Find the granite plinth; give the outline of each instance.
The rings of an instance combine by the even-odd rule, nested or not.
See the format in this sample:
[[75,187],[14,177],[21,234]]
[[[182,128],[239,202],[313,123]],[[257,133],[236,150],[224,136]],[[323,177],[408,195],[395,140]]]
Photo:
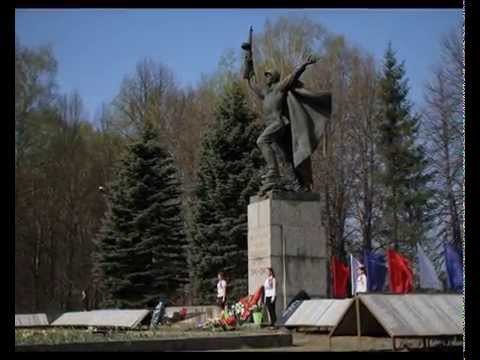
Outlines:
[[304,290],[312,297],[327,297],[327,274],[328,266],[327,243],[321,220],[321,204],[319,194],[271,192],[263,198],[257,197],[252,197],[248,210],[248,249],[249,293],[252,294],[263,284],[266,277],[266,267],[273,267],[276,276],[277,290],[276,311],[278,317],[290,301],[299,291]]

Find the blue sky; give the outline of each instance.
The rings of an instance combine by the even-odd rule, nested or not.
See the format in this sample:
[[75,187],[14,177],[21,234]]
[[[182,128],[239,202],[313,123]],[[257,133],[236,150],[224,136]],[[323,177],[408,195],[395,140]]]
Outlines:
[[16,10],[16,32],[22,44],[28,46],[52,45],[59,64],[58,81],[62,92],[78,91],[84,100],[89,118],[93,118],[103,102],[109,102],[116,94],[124,76],[133,72],[137,62],[146,57],[159,61],[170,67],[181,85],[195,85],[202,75],[215,71],[222,54],[229,49],[238,50],[239,46],[246,38],[249,26],[253,25],[255,31],[261,31],[266,19],[291,14],[306,15],[324,25],[329,31],[344,35],[348,41],[368,51],[380,60],[390,40],[399,60],[405,60],[411,98],[417,106],[421,104],[424,84],[429,79],[431,67],[439,61],[440,51],[439,41],[442,34],[461,24],[463,19],[462,10],[423,9],[400,10],[338,9],[284,10],[280,9],[222,10],[174,10],[160,9],[150,10],[130,9],[126,10],[62,9],[36,10]]

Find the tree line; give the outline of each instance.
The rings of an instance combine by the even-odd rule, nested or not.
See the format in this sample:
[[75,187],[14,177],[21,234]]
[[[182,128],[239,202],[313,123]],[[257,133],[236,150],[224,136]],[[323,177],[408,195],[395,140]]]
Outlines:
[[[58,311],[80,308],[82,290],[87,290],[91,307],[122,307],[149,306],[164,294],[174,303],[198,304],[212,301],[216,272],[225,271],[231,280],[231,293],[237,297],[247,293],[247,204],[258,188],[263,161],[255,143],[262,126],[260,105],[240,79],[239,56],[231,51],[224,54],[215,73],[203,76],[197,87],[181,88],[167,65],[145,58],[125,77],[114,100],[104,106],[94,119],[88,119],[79,93],[60,94],[56,82],[57,62],[50,47],[27,48],[16,38],[15,55],[15,312]],[[301,79],[309,89],[332,91],[333,111],[323,144],[312,159],[315,192],[321,193],[323,205],[322,219],[331,253],[345,259],[346,253],[394,247],[411,257],[418,242],[435,258],[438,269],[442,269],[441,243],[446,240],[460,248],[463,243],[463,60],[461,32],[453,30],[442,38],[442,56],[425,87],[424,107],[415,110],[410,100],[404,63],[398,60],[392,45],[386,46],[384,58],[379,60],[308,18],[283,17],[265,23],[264,30],[254,36],[254,53],[257,75],[272,66],[287,74],[309,54],[319,54],[319,60]]]

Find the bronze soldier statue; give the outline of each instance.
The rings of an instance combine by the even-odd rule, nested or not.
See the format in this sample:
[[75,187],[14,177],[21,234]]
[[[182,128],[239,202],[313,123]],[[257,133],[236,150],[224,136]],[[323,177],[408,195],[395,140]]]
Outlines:
[[[331,115],[331,94],[326,92],[320,93],[313,93],[305,89],[299,79],[307,67],[317,61],[310,55],[305,62],[283,79],[277,70],[271,69],[265,72],[266,85],[260,88],[254,80],[255,76],[253,65],[252,29],[250,28],[249,42],[242,44],[242,48],[245,52],[244,67],[244,77],[248,82],[249,87],[262,102],[263,117],[266,127],[258,139],[257,143],[266,162],[266,172],[263,176],[263,182],[260,194],[273,190],[301,192],[311,191],[312,183],[311,156],[317,147],[322,136],[325,136],[325,127]],[[285,170],[284,177],[280,176],[279,163],[282,163]]]

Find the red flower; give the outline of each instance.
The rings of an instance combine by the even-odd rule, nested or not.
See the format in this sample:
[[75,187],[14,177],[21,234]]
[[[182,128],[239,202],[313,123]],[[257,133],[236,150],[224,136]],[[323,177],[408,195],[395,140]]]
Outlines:
[[182,308],[180,312],[180,316],[183,318],[185,318],[187,314],[187,310],[186,308]]
[[224,323],[229,326],[234,326],[236,323],[236,318],[234,316],[230,316],[224,320]]

